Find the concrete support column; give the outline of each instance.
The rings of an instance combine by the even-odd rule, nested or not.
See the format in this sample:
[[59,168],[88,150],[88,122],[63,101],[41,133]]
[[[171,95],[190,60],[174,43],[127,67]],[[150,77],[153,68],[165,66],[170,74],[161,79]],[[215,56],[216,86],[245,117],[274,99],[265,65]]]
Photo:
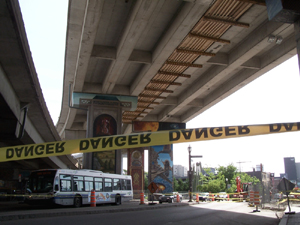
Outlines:
[[[100,100],[95,99],[93,100],[87,100],[88,110],[87,137],[103,137],[112,135],[121,134],[122,116],[122,108],[120,102],[116,101]],[[85,153],[83,157],[83,169],[89,169],[100,170],[107,173],[111,173],[122,174],[122,157],[121,150],[113,150],[111,151],[105,151],[89,153]]]
[[140,197],[140,193],[144,192],[145,188],[147,188],[148,187],[144,187],[144,149],[142,148],[138,148],[136,149],[129,149],[127,150],[128,156],[127,155],[128,161],[128,166],[127,173],[132,176],[133,194],[135,199],[139,199]]
[[294,23],[295,37],[297,49],[298,59],[298,65],[299,69],[300,71],[300,67],[299,68],[300,63],[300,20],[299,20]]

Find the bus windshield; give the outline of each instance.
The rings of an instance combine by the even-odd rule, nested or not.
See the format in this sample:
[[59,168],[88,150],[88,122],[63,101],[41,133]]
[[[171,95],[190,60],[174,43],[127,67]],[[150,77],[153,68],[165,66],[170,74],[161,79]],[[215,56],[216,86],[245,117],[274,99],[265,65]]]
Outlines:
[[35,193],[43,193],[53,191],[53,185],[56,172],[56,170],[50,170],[52,171],[46,170],[48,171],[40,171],[32,172],[29,178],[28,184],[28,188],[30,192]]

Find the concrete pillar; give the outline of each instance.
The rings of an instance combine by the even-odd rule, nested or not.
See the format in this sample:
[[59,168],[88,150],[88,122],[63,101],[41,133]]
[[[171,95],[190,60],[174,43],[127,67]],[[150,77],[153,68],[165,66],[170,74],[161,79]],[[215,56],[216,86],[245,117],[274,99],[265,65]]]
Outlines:
[[299,68],[300,63],[300,20],[299,20],[294,23],[295,37],[297,49],[298,59],[298,65],[299,69],[300,71],[300,67]]
[[132,176],[133,194],[135,199],[139,199],[140,197],[140,193],[144,192],[145,188],[147,188],[148,187],[144,187],[144,149],[142,148],[139,148],[135,149],[128,149],[128,157],[127,155],[128,162],[128,166],[127,173]]
[[[122,108],[118,101],[96,100],[88,100],[88,112],[87,133],[87,137],[94,137],[114,135],[121,134],[122,118]],[[111,151],[105,151],[89,153],[85,153],[83,156],[83,169],[93,169],[111,173],[122,174],[122,155],[121,150],[115,150]]]

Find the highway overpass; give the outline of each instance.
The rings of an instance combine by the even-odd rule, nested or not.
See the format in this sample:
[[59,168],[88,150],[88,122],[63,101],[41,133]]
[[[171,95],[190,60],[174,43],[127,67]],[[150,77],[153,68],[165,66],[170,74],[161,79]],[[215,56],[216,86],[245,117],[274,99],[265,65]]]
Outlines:
[[[46,106],[34,67],[18,2],[13,0],[1,1],[0,58],[0,78],[1,134],[0,147],[82,138],[86,137],[88,127],[87,120],[88,112],[72,105],[72,93],[81,93],[137,97],[137,107],[133,110],[123,110],[121,118],[122,122],[121,133],[127,134],[132,131],[132,121],[187,122],[247,84],[296,54],[299,47],[299,15],[295,6],[290,12],[289,21],[282,21],[282,17],[278,16],[269,21],[268,8],[264,0],[161,0],[157,1],[109,0],[73,0],[69,2],[62,107],[58,123],[54,126]],[[0,168],[27,170],[45,168],[75,168],[73,159],[69,156],[60,156],[29,160],[14,161],[7,163],[0,163]],[[284,8],[280,13],[285,12]]]
[[87,126],[87,111],[69,107],[70,95],[74,92],[100,94],[138,96],[137,108],[133,111],[124,111],[122,115],[122,133],[130,133],[132,121],[148,121],[187,122],[252,81],[291,57],[297,54],[297,43],[295,35],[295,26],[293,22],[286,23],[269,20],[267,8],[265,1],[259,0],[220,0],[146,1],[116,0],[88,1],[74,0],[69,2],[62,109],[57,125],[57,129],[61,137],[67,139],[72,138],[85,137]]
[[[57,141],[61,139],[48,112],[31,55],[27,39],[21,12],[18,1],[0,1],[0,83],[0,147],[38,143]],[[18,180],[19,174],[28,174],[28,171],[47,168],[75,168],[75,161],[72,156],[54,156],[45,158],[26,160],[22,160],[0,163],[0,180],[4,182],[4,187],[0,187],[0,189],[8,186],[13,187],[11,181]]]
[[[114,0],[90,1],[73,0],[69,2],[66,44],[62,107],[60,116],[56,126],[61,138],[66,140],[83,138],[92,136],[90,130],[92,125],[87,119],[94,115],[82,104],[75,105],[73,93],[121,96],[137,96],[137,106],[135,110],[122,110],[122,127],[118,134],[128,134],[132,132],[132,121],[151,121],[185,123],[203,112],[257,78],[286,60],[297,54],[297,49],[299,34],[299,13],[292,10],[300,10],[298,3],[290,10],[283,9],[273,16],[272,6],[261,0],[188,0],[176,1],[172,0],[150,1]],[[281,16],[288,11],[290,16]],[[90,158],[85,164],[92,163]],[[127,154],[125,149],[122,154]]]

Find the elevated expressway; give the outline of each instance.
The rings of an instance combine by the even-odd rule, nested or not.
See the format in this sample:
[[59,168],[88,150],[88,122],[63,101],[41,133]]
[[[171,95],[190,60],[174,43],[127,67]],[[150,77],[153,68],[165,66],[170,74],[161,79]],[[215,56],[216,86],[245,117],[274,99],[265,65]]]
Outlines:
[[[134,111],[124,111],[122,115],[122,133],[131,133],[131,122],[136,120],[151,121],[186,122],[198,115],[258,77],[296,54],[299,47],[299,23],[282,23],[268,20],[267,8],[264,1],[258,0],[140,0],[70,0],[69,4],[62,108],[58,124],[54,126],[45,103],[33,63],[19,6],[16,0],[0,1],[0,147],[56,141],[63,139],[85,138],[87,128],[87,111],[69,107],[69,93],[77,92],[113,95],[126,95],[138,97],[138,105]],[[29,170],[45,168],[75,168],[71,155],[27,160],[12,161],[0,164],[1,172],[4,168],[18,170]]]
[[87,111],[69,107],[69,95],[73,92],[93,93],[111,95],[126,95],[138,97],[138,105],[136,111],[124,111],[122,115],[122,133],[131,133],[131,123],[136,120],[147,121],[187,122],[220,101],[286,60],[297,54],[297,42],[295,33],[298,34],[299,25],[292,23],[283,23],[269,20],[266,4],[261,0],[177,0],[141,1],[125,0],[71,0],[69,3],[62,107],[57,129],[62,139],[85,138],[87,126]]
[[[5,1],[0,1],[0,147],[20,145],[49,142],[61,140],[49,114],[47,107],[45,103],[32,58],[27,39],[23,21],[18,1],[10,0]],[[0,180],[4,182],[0,186],[1,190],[3,184],[8,185],[10,181],[18,179],[18,175],[23,171],[27,171],[48,168],[75,168],[76,161],[70,156],[54,156],[37,159],[12,161],[0,163]]]

